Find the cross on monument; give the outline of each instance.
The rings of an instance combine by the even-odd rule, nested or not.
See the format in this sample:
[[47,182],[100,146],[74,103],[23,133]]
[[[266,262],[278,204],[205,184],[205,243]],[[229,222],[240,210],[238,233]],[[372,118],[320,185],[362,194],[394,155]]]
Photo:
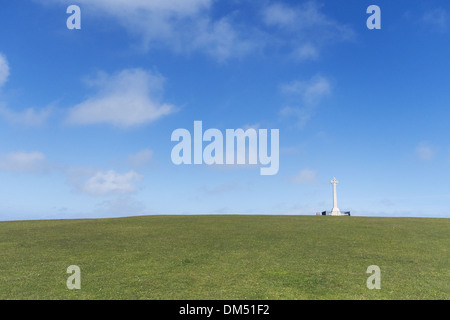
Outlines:
[[331,179],[331,183],[333,186],[333,207],[331,212],[330,215],[335,216],[340,216],[341,214],[341,213],[337,206],[337,200],[336,185],[340,182],[334,177],[332,181]]

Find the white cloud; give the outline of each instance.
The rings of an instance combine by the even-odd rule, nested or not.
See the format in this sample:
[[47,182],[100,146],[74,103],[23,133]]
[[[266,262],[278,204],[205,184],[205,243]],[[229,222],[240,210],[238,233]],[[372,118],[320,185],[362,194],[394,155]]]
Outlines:
[[280,3],[274,3],[263,8],[262,14],[263,16],[263,20],[267,25],[283,27],[292,27],[296,24],[296,20],[300,17],[298,17],[299,12],[297,12],[292,8]]
[[[157,31],[162,31],[163,27],[162,23],[169,24],[170,19],[179,19],[185,17],[191,17],[195,16],[201,11],[209,8],[213,0],[154,0],[150,1],[146,0],[78,0],[76,3],[80,5],[82,11],[86,10],[90,14],[107,15],[117,19],[125,26],[130,28],[134,27],[138,27],[140,23],[146,23],[147,20],[153,20],[154,26],[160,26]],[[68,6],[74,3],[72,0],[53,0],[53,2],[58,2]],[[166,29],[171,26],[165,25]],[[152,21],[147,21],[148,24]]]
[[444,32],[448,30],[448,15],[447,11],[441,8],[438,8],[425,12],[422,18],[422,21],[428,25],[431,26],[434,31]]
[[233,57],[241,57],[251,52],[258,46],[257,42],[244,37],[242,32],[239,32],[233,25],[233,21],[229,18],[223,18],[217,21],[213,21],[208,18],[198,20],[195,28],[196,30],[195,36],[189,40],[188,50],[196,50],[204,52],[213,57],[220,62],[227,60]]
[[5,84],[8,79],[10,72],[9,65],[5,55],[1,53],[0,54],[0,87],[1,87]]
[[273,3],[266,6],[262,9],[262,17],[263,21],[267,27],[278,29],[276,36],[277,43],[291,48],[291,57],[298,61],[311,60],[317,59],[322,48],[331,43],[346,41],[350,40],[354,38],[354,32],[350,27],[335,20],[321,12],[321,6],[315,1],[309,1],[293,6],[280,3]]
[[0,155],[0,170],[4,171],[23,172],[39,172],[45,169],[47,164],[45,155],[40,152],[25,152],[19,151]]
[[303,183],[313,183],[317,182],[317,172],[309,169],[303,169],[297,174],[291,178],[291,182],[298,184]]
[[283,107],[280,111],[280,115],[285,118],[292,118],[296,120],[296,126],[299,128],[303,128],[306,124],[311,118],[314,112],[313,108],[307,107],[297,107],[285,106],[287,107]]
[[134,154],[129,155],[128,157],[128,161],[132,167],[137,168],[135,167],[140,167],[149,163],[151,160],[153,156],[153,151],[148,149],[144,149]]
[[289,30],[295,30],[302,33],[305,30],[309,30],[323,28],[329,28],[336,27],[336,22],[321,12],[320,11],[320,7],[316,1],[308,1],[295,6],[291,6],[281,3],[273,3],[263,8],[262,13],[264,23],[269,26],[273,26]]
[[315,46],[309,43],[306,43],[294,49],[292,53],[291,52],[291,56],[294,60],[301,61],[310,60],[314,60],[318,59],[319,55],[319,49]]
[[[86,10],[98,16],[111,18],[115,20],[129,32],[141,39],[144,48],[148,50],[162,45],[177,53],[189,53],[195,51],[204,53],[220,61],[225,60],[233,56],[239,56],[247,51],[253,41],[248,36],[245,40],[234,26],[231,15],[216,18],[212,18],[211,11],[213,0],[128,0],[81,0],[77,2],[84,6]],[[68,5],[73,3],[68,0],[54,0]]]
[[18,124],[28,126],[38,126],[43,124],[51,115],[53,109],[50,107],[48,107],[38,110],[34,108],[29,108],[23,111],[15,111],[8,108],[4,106],[0,106],[0,116],[9,122],[14,124]]
[[[143,0],[78,0],[77,2],[81,4],[86,4],[86,7],[91,6],[105,11],[111,14],[122,16],[127,14],[129,15],[133,14],[140,15],[152,14],[159,13],[168,16],[173,16],[177,17],[182,16],[191,16],[196,14],[201,10],[210,7],[212,0],[151,0],[153,1]],[[70,0],[59,0],[59,1],[67,4],[73,2]]]
[[126,69],[112,75],[102,73],[97,77],[88,81],[88,84],[98,89],[98,92],[93,96],[71,108],[67,119],[68,123],[75,124],[94,124],[103,123],[110,124],[121,127],[127,127],[145,124],[156,120],[175,111],[175,106],[159,102],[159,96],[162,90],[164,79],[163,77],[140,69]]
[[[34,126],[43,124],[48,118],[52,112],[52,108],[48,107],[38,110],[34,108],[29,108],[25,110],[21,111],[16,111],[9,108],[4,104],[0,104],[0,117],[2,117],[9,122],[15,124],[19,124],[29,126]],[[0,54],[0,87],[2,87],[7,81],[10,74],[10,71],[7,59],[1,52]]]
[[434,159],[436,152],[434,148],[430,145],[427,143],[422,142],[416,147],[415,152],[419,160],[425,161],[429,161]]
[[[287,45],[295,60],[317,59],[319,48],[327,44],[351,39],[355,34],[349,27],[332,19],[321,11],[321,6],[314,0],[295,5],[288,5],[279,3],[257,4],[259,10],[243,8],[240,1],[227,2],[228,11],[216,10],[219,2],[214,0],[101,0],[79,0],[80,8],[90,16],[116,22],[141,41],[144,50],[166,48],[178,54],[203,53],[220,62],[254,53],[263,48],[273,48],[275,44]],[[73,4],[71,0],[54,0],[50,3],[58,2],[67,5]],[[255,12],[257,16],[248,18]]]
[[296,80],[281,86],[282,92],[286,94],[295,96],[300,97],[303,102],[308,105],[315,105],[319,103],[323,97],[328,96],[331,92],[331,86],[329,82],[325,77],[320,76],[316,76],[306,81],[300,81]]
[[353,31],[348,27],[338,22],[321,12],[321,6],[315,1],[308,1],[295,6],[289,6],[285,4],[276,3],[265,6],[262,11],[263,21],[269,26],[273,26],[288,30],[295,30],[298,36],[304,36],[306,32],[313,32],[314,35],[321,37],[321,40],[326,40],[329,38],[333,37],[337,40],[346,40],[353,37]]
[[87,181],[82,187],[82,191],[88,194],[95,195],[121,194],[125,194],[134,193],[136,190],[134,183],[142,179],[142,176],[133,171],[122,174],[117,173],[113,170],[110,170],[106,172],[97,172],[90,178]]
[[296,80],[280,86],[281,91],[288,100],[290,105],[283,107],[280,112],[280,115],[284,117],[294,117],[297,121],[298,127],[303,127],[310,119],[314,113],[316,108],[321,102],[323,98],[331,94],[331,86],[329,81],[324,77],[320,76],[316,76],[306,81],[300,81]]

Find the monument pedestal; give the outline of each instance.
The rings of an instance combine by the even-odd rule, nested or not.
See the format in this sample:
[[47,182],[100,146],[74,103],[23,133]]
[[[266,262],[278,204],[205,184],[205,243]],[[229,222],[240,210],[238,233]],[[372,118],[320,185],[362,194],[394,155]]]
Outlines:
[[341,213],[339,209],[337,208],[333,208],[330,214],[332,216],[341,216]]

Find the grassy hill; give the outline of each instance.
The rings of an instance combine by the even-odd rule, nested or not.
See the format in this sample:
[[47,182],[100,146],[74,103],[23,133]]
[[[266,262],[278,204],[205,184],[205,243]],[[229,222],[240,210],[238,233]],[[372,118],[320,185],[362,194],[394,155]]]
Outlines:
[[[198,215],[194,216],[148,216],[125,218],[84,220],[12,221],[0,222],[0,299],[450,299],[450,219],[346,217],[304,216]],[[70,290],[66,288],[67,268],[70,264],[81,267],[81,290]],[[374,264],[381,268],[381,290],[368,290],[366,268]]]

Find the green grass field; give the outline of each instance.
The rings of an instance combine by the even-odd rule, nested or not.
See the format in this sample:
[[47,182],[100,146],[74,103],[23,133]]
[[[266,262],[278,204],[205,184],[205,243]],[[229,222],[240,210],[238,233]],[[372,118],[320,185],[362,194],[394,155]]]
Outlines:
[[[112,219],[17,221],[0,222],[0,299],[284,299],[450,299],[450,219],[305,216],[196,215],[190,216],[148,216]],[[81,267],[81,290],[68,290],[65,284],[69,275],[65,271],[70,264]],[[375,264],[381,268],[381,289],[368,290],[366,268]]]

